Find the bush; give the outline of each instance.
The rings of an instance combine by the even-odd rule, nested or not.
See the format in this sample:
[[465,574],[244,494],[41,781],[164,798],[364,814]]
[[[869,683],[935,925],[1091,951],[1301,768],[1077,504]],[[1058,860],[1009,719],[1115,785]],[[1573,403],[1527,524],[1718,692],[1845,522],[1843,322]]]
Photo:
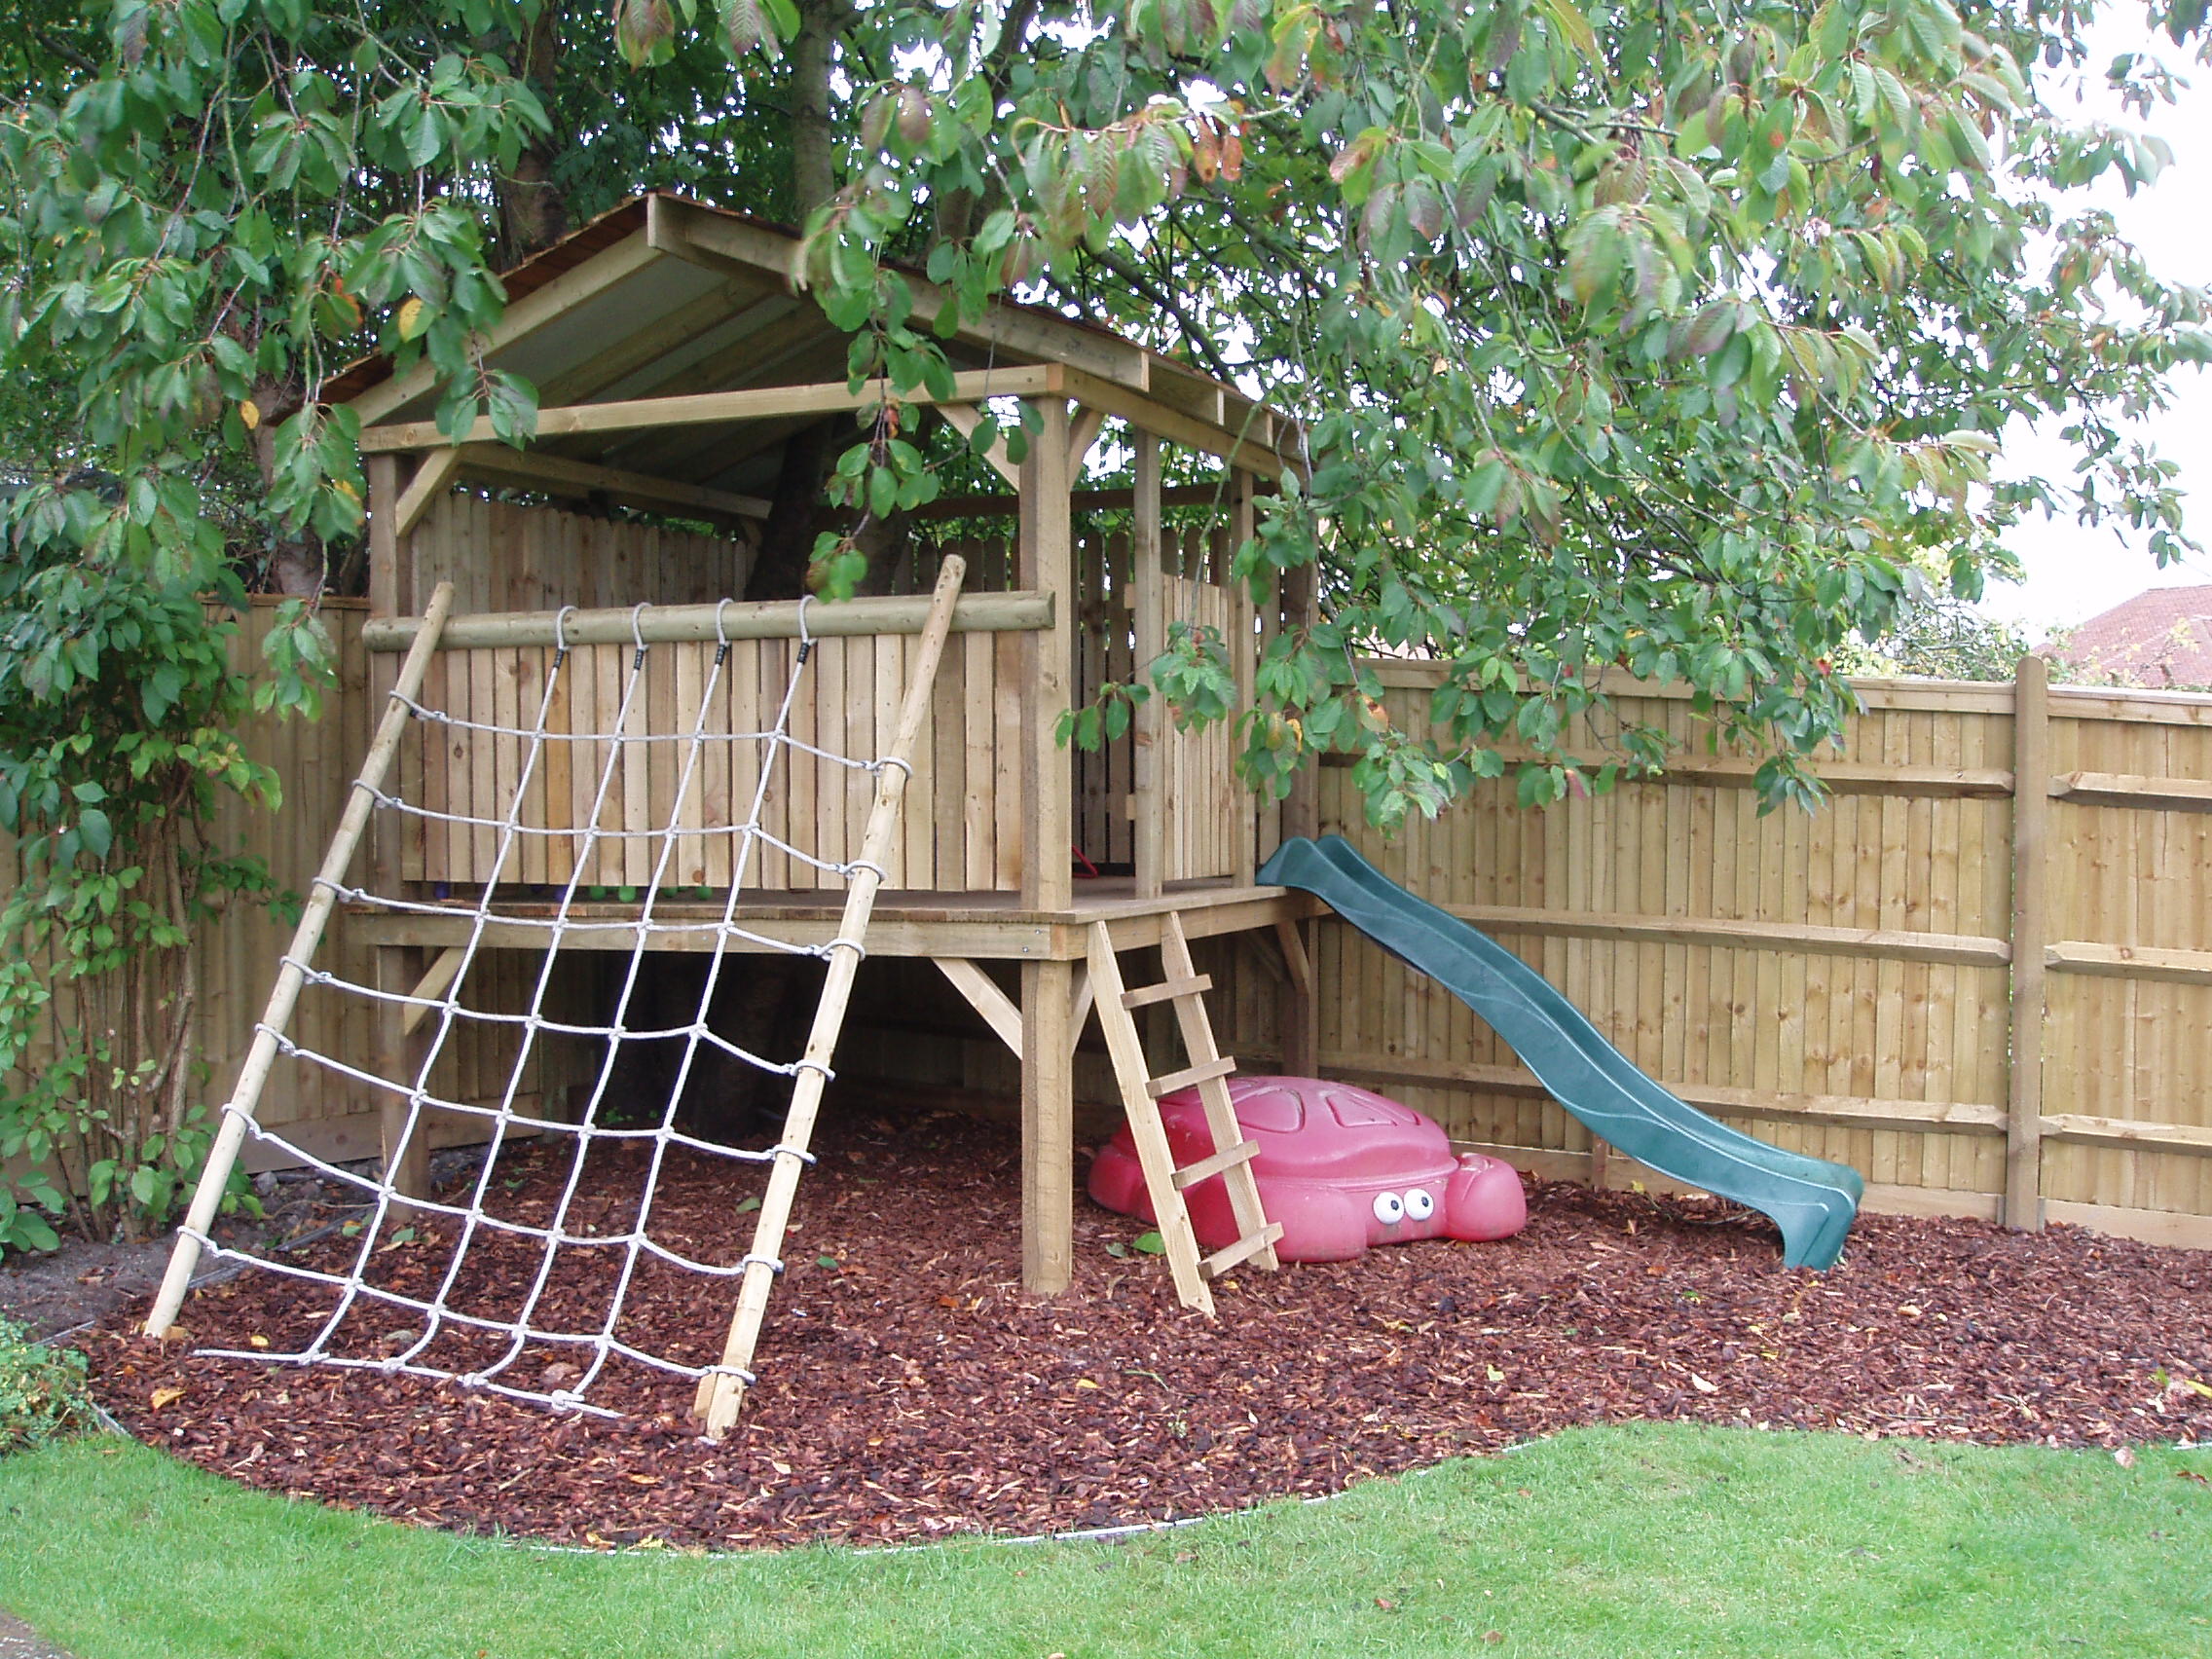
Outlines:
[[30,1340],[25,1326],[0,1317],[0,1456],[35,1448],[51,1440],[83,1431],[92,1424],[93,1413],[86,1382],[86,1361],[82,1353],[69,1349],[56,1349]]

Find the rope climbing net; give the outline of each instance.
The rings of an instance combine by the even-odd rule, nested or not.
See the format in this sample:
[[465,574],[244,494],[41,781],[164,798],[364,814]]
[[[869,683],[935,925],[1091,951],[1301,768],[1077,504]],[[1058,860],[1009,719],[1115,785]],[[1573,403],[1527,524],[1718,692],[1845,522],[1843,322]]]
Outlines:
[[[813,1162],[808,1140],[911,765],[907,757],[963,573],[955,563],[940,580],[891,746],[877,757],[845,756],[792,733],[814,649],[802,600],[783,695],[761,730],[716,731],[710,717],[733,649],[718,619],[714,654],[685,731],[638,733],[633,717],[648,682],[649,644],[633,611],[633,645],[608,730],[574,731],[556,724],[571,656],[564,609],[527,724],[465,719],[424,697],[423,668],[442,615],[426,615],[340,832],[313,891],[216,1141],[149,1330],[166,1331],[196,1261],[208,1255],[313,1285],[313,1314],[280,1346],[202,1348],[209,1357],[338,1367],[436,1379],[559,1409],[620,1415],[590,1396],[618,1359],[698,1383],[697,1409],[717,1434],[737,1413],[801,1167]],[[234,1248],[212,1231],[215,1202],[244,1139],[272,1148],[274,1165],[304,1165],[353,1194],[361,1213],[340,1257],[294,1260]],[[352,842],[375,811],[487,829],[498,838],[489,876],[472,897],[434,903],[348,881]],[[389,1102],[382,1167],[349,1167],[258,1122],[257,1096],[276,1055],[320,1068]],[[819,959],[825,986],[803,1053],[787,1060],[754,1051],[714,1027],[717,992],[738,951]],[[464,922],[463,938],[412,991],[351,979],[313,960],[323,919],[340,903]],[[664,1178],[685,1154],[719,1164],[767,1167],[751,1246],[726,1260],[655,1232]],[[385,786],[406,731],[457,733],[515,746],[519,758],[492,815],[442,811]],[[794,754],[873,779],[875,805],[857,852],[800,848],[764,828],[764,809]],[[643,1279],[667,1270],[739,1282],[736,1313],[719,1360],[683,1357],[631,1337],[628,1318]],[[719,1056],[790,1088],[782,1134],[762,1149],[733,1147],[680,1127],[677,1108],[702,1056]],[[738,914],[764,848],[846,885],[842,921],[827,941],[803,944],[739,922]],[[302,989],[366,999],[422,1034],[397,1067],[361,1064],[294,1037],[292,1011]],[[598,827],[626,749],[643,742],[682,745],[673,797],[648,829]],[[598,760],[592,809],[577,829],[525,822],[533,779],[556,744]],[[643,836],[652,848],[651,878],[639,889],[634,912],[612,919],[578,897],[599,840]],[[432,1120],[476,1124],[484,1150],[464,1187],[441,1196],[400,1187],[411,1152],[426,1146]],[[662,912],[679,842],[720,834],[731,841],[719,916]],[[604,1022],[557,1018],[550,994],[565,954],[585,945],[619,967]],[[705,964],[687,1018],[635,1018],[647,952],[675,948]],[[499,1028],[505,1077],[492,1096],[463,1101],[432,1087],[469,1027]],[[532,835],[560,835],[574,849],[573,873],[553,903],[502,898],[519,847]],[[577,1103],[556,1116],[525,1087],[542,1046],[566,1038],[598,1056]],[[725,826],[685,809],[701,787],[702,757],[716,745],[753,748],[749,800],[727,802]],[[466,994],[480,957],[520,941],[536,953],[521,1007],[497,1010]],[[665,1100],[625,1098],[623,1051],[644,1042],[677,1052]],[[595,1152],[643,1162],[627,1212],[611,1220],[584,1178]],[[509,1147],[534,1144],[535,1169],[566,1170],[518,1202]],[[395,1272],[390,1250],[437,1229],[444,1256]]]

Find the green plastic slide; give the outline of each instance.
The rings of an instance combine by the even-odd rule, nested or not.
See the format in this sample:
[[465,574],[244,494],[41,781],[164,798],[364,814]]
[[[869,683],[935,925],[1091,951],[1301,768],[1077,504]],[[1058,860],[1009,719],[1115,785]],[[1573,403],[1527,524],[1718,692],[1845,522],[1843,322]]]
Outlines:
[[1862,1177],[1848,1166],[1783,1151],[1720,1124],[1661,1088],[1612,1047],[1567,1000],[1517,957],[1477,930],[1389,880],[1342,837],[1287,840],[1259,872],[1259,881],[1311,892],[1390,953],[1441,982],[1493,1028],[1563,1106],[1605,1142],[1662,1174],[1759,1210],[1778,1223],[1785,1238],[1784,1266],[1825,1270],[1837,1262],[1862,1192]]

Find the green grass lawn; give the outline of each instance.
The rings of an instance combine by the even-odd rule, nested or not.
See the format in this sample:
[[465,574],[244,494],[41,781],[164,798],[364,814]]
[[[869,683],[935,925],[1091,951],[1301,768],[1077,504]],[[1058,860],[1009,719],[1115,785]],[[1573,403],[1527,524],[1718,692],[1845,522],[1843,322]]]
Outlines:
[[1666,1426],[1581,1430],[1516,1453],[1369,1485],[1328,1504],[1285,1505],[1124,1543],[1012,1547],[972,1543],[902,1552],[804,1551],[722,1558],[556,1554],[423,1531],[242,1491],[129,1441],[96,1437],[0,1461],[0,1603],[86,1659],[414,1659],[750,1655],[915,1656],[1432,1655],[2212,1655],[2212,1490],[2180,1472],[2212,1473],[2212,1454],[2147,1451],[2127,1469],[2105,1454],[2002,1450]]

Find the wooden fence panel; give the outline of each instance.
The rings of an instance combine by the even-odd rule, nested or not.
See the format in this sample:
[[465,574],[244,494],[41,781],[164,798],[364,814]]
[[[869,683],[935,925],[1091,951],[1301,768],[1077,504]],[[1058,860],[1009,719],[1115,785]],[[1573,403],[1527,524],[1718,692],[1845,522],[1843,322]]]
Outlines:
[[[1758,813],[1750,759],[1712,752],[1683,694],[1620,681],[1611,719],[1660,727],[1690,746],[1669,776],[1530,813],[1515,807],[1510,777],[1392,841],[1369,830],[1345,767],[1323,768],[1322,828],[1347,835],[1389,875],[1495,936],[1570,998],[1632,1060],[1690,1102],[1783,1147],[1854,1164],[1867,1177],[1873,1206],[1997,1216],[2004,1205],[2012,1054],[2013,686],[1868,682],[1841,751],[1819,764],[1835,793],[1820,811]],[[2049,974],[2034,1145],[2043,1215],[2212,1245],[2212,1069],[2200,1065],[2212,1028],[2212,699],[2057,690],[2049,702],[2050,806],[2043,867]],[[1546,1169],[1606,1176],[1608,1158],[1469,1013],[1341,925],[1320,934],[1323,1068],[1391,1089],[1438,1116],[1461,1141],[1506,1148]],[[1418,723],[1439,671],[1418,663],[1376,664],[1398,720]],[[1570,751],[1603,759],[1602,733],[1575,729]]]

